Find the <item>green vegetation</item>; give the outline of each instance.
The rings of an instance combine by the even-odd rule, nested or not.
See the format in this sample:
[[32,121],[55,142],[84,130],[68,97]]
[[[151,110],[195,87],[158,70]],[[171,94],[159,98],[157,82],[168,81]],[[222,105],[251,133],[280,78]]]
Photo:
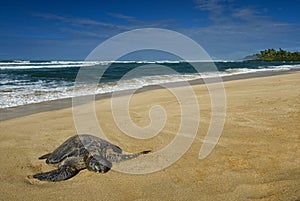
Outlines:
[[246,60],[263,61],[300,61],[300,53],[299,51],[295,52],[291,52],[283,50],[280,48],[278,51],[273,49],[269,49],[261,51],[260,52],[260,53],[249,56],[245,58]]

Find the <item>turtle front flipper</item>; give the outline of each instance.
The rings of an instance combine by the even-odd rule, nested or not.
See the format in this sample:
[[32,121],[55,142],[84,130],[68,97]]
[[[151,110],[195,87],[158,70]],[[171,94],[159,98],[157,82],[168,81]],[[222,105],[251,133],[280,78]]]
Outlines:
[[96,155],[95,156],[91,156],[87,158],[86,162],[86,166],[88,170],[96,172],[106,173],[107,172],[111,169],[112,165],[113,164],[109,161],[100,156]]
[[66,159],[60,164],[59,168],[48,172],[42,173],[37,174],[33,175],[33,179],[34,178],[45,181],[51,181],[55,182],[56,181],[60,181],[68,179],[76,175],[78,172],[86,167],[85,163],[82,157],[71,157]]
[[33,175],[33,179],[34,178],[44,181],[52,181],[52,182],[65,180],[70,178],[76,175],[79,171],[79,170],[73,167],[69,166],[62,166],[58,168],[58,169],[43,173],[41,173]]

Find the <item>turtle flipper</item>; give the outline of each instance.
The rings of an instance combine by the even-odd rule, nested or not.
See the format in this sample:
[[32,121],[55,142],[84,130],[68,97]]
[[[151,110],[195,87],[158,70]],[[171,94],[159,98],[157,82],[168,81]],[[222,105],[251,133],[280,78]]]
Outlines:
[[136,158],[140,156],[141,155],[147,154],[151,152],[150,150],[145,150],[147,151],[138,152],[140,153],[130,154],[120,154],[119,158],[117,158],[117,162],[124,161]]
[[53,153],[50,153],[43,155],[38,158],[38,159],[43,160],[41,159],[46,159]]
[[86,161],[86,165],[87,169],[91,171],[104,173],[108,172],[111,168],[112,167],[112,163],[109,161],[100,156],[95,155],[97,156],[92,156],[88,157]]
[[37,174],[33,175],[33,178],[46,181],[59,181],[66,180],[74,176],[81,170],[85,168],[85,163],[82,157],[72,157],[65,159],[63,163],[59,166],[59,168],[48,172],[42,173]]
[[69,166],[61,166],[59,168],[48,172],[36,174],[32,177],[43,181],[53,181],[51,182],[66,180],[76,175],[79,171],[79,170],[73,167]]

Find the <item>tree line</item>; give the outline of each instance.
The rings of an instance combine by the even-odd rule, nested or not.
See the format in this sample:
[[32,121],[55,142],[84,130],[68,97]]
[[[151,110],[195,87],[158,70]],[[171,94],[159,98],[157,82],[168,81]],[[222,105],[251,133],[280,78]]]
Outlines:
[[261,52],[248,57],[250,60],[263,61],[300,61],[300,53],[299,51],[295,52],[291,52],[283,50],[284,49],[279,48],[279,50],[271,49],[267,49],[262,51]]

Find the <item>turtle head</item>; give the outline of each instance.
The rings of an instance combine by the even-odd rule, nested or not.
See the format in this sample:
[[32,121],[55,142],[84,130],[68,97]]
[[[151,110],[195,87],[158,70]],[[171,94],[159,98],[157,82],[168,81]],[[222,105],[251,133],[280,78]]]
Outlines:
[[100,157],[94,156],[90,156],[86,161],[86,165],[88,170],[95,172],[105,173],[109,171],[110,170],[112,166],[111,162],[108,161]]

